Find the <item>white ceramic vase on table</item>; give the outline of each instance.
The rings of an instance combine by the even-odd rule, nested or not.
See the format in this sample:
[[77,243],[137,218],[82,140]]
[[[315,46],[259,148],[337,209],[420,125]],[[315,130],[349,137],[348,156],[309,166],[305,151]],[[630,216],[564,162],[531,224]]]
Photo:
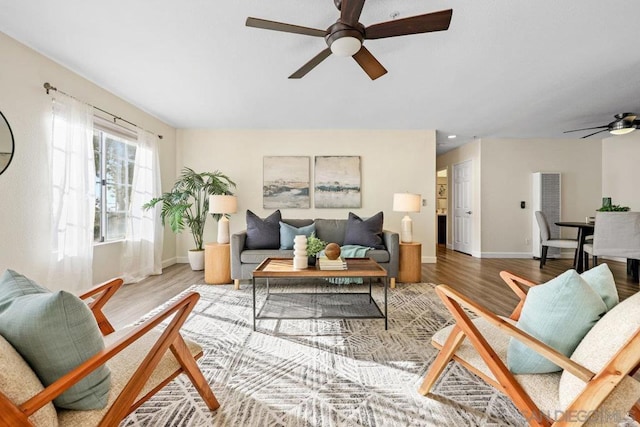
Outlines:
[[308,267],[307,246],[307,237],[304,235],[296,235],[294,238],[294,243],[293,248],[294,250],[293,267],[296,270],[306,269]]

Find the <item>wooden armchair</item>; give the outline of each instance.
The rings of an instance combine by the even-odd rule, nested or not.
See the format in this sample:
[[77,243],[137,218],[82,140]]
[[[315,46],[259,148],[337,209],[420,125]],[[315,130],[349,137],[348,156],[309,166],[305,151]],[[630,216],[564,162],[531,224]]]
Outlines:
[[[102,311],[103,306],[122,284],[122,280],[117,279],[98,286],[81,295],[82,299],[93,298],[89,305],[105,338],[105,349],[40,391],[23,402],[14,402],[10,396],[5,395],[0,385],[0,426],[21,426],[44,425],[57,425],[108,426],[117,426],[119,422],[173,379],[182,372],[186,373],[209,409],[216,410],[220,405],[195,361],[202,356],[202,349],[195,343],[184,339],[180,333],[181,327],[195,306],[200,296],[194,292],[187,294],[156,315],[136,327],[125,328],[115,333],[113,327]],[[52,411],[51,401],[100,366],[106,363],[111,371],[111,385],[107,407],[100,410],[81,411],[56,409],[52,419],[33,415]],[[165,319],[171,319],[166,327],[157,328]]]
[[[418,391],[424,395],[428,394],[450,360],[455,360],[509,397],[531,426],[547,426],[614,425],[628,413],[636,420],[640,421],[640,383],[633,378],[640,365],[640,292],[620,303],[603,316],[582,341],[570,359],[564,355],[516,327],[515,323],[519,318],[529,288],[535,284],[510,273],[501,271],[501,277],[521,300],[508,319],[498,316],[449,287],[442,285],[436,287],[436,291],[454,318],[456,323],[434,334],[432,344],[440,350]],[[564,372],[541,374],[515,375],[506,367],[506,353],[510,337],[517,339],[562,368]],[[464,309],[474,312],[478,317],[472,320]],[[576,354],[588,355],[581,359]]]

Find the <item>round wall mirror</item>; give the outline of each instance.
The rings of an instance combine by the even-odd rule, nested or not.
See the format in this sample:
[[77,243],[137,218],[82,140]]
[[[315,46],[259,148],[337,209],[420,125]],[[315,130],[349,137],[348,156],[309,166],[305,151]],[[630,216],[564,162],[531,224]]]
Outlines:
[[0,175],[6,170],[10,163],[12,159],[14,151],[14,141],[13,134],[10,127],[8,122],[2,112],[0,112]]

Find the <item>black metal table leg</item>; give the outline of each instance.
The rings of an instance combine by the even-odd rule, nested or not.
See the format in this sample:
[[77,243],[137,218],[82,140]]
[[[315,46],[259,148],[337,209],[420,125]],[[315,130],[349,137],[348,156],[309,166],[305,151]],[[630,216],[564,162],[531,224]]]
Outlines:
[[387,297],[388,281],[388,277],[384,277],[384,310],[385,326],[385,330],[388,330],[388,323],[387,304]]
[[256,331],[256,288],[255,277],[252,277],[253,293],[253,330]]

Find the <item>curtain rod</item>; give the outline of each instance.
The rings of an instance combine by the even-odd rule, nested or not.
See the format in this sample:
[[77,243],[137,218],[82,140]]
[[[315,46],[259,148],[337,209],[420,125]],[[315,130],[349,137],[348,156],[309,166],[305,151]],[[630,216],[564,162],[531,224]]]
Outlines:
[[[118,124],[115,120],[119,120],[127,123],[139,129],[147,131],[149,130],[145,129],[138,125],[112,113],[88,103],[77,98],[58,89],[46,81],[43,86],[45,89],[48,96],[51,91],[55,91],[74,99],[87,105],[99,111],[109,115],[113,117],[113,123]],[[163,135],[152,133],[158,136],[159,139],[163,139]]]

